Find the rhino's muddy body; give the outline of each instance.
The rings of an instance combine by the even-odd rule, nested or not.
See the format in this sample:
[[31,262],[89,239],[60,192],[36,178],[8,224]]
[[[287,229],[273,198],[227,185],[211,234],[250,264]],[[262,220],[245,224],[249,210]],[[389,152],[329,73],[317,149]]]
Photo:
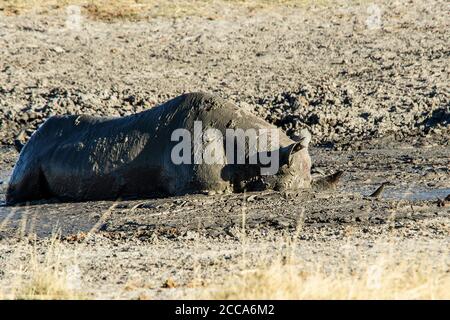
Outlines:
[[171,159],[171,151],[178,141],[171,141],[172,132],[176,129],[183,128],[192,132],[194,121],[202,121],[204,129],[208,127],[217,129],[224,133],[227,128],[256,129],[274,127],[263,120],[217,97],[202,93],[193,93],[180,96],[161,105],[137,114],[118,118],[105,118],[86,116],[56,116],[49,119],[36,131],[22,150],[12,175],[7,194],[7,203],[11,204],[19,202],[56,197],[66,201],[75,201],[124,198],[131,197],[147,197],[209,191],[236,191],[262,189],[297,189],[310,187],[311,179],[310,172],[311,162],[306,145],[300,146],[279,130],[280,150],[280,168],[277,174],[272,176],[261,176],[257,165],[228,164],[174,164]]

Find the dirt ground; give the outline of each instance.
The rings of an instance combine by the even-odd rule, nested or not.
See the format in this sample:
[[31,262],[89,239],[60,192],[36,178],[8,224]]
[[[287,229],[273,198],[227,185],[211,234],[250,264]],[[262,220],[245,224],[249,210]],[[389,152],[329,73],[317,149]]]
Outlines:
[[[155,299],[195,297],[206,285],[223,282],[229,276],[255,266],[261,257],[267,260],[282,256],[287,239],[295,236],[298,241],[294,254],[304,266],[313,268],[318,260],[332,265],[352,261],[352,255],[369,256],[395,251],[402,260],[418,251],[429,252],[429,258],[450,268],[450,203],[442,200],[450,193],[450,80],[449,21],[446,1],[393,1],[388,3],[376,2],[327,3],[293,8],[278,6],[269,9],[233,11],[215,5],[213,18],[204,16],[160,17],[129,21],[101,22],[83,16],[79,24],[67,23],[67,11],[59,10],[44,14],[30,12],[19,15],[0,15],[0,201],[4,201],[8,178],[18,155],[13,146],[16,141],[25,142],[38,125],[52,114],[125,115],[143,110],[185,92],[206,91],[218,94],[280,126],[292,137],[307,126],[313,134],[312,158],[315,172],[326,174],[341,170],[345,171],[342,181],[335,191],[288,193],[269,192],[211,196],[197,195],[169,198],[110,202],[105,201],[81,203],[36,202],[26,206],[0,207],[0,284],[6,289],[14,286],[14,270],[19,268],[35,234],[37,252],[45,252],[48,238],[56,232],[60,233],[66,257],[82,291],[94,298],[150,298]],[[368,197],[385,180],[391,182],[379,198]],[[167,286],[168,278],[177,284]]]

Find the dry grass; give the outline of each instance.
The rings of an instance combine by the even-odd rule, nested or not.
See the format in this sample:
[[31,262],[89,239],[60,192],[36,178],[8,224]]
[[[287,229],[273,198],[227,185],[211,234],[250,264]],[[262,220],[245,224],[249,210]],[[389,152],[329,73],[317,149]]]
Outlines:
[[220,285],[212,287],[199,298],[214,299],[373,299],[450,299],[450,272],[446,263],[436,264],[436,259],[430,259],[426,254],[418,253],[404,261],[401,256],[382,255],[374,260],[361,257],[352,261],[345,261],[336,266],[331,266],[325,256],[318,262],[309,267],[280,259],[276,262],[271,262],[256,269],[244,270],[238,275],[231,278]]
[[[396,253],[390,252],[390,247],[382,247],[378,255],[366,255],[362,252],[347,254],[335,249],[326,248],[311,261],[301,260],[302,245],[289,241],[283,243],[277,241],[280,246],[279,251],[270,250],[258,252],[258,260],[250,260],[250,249],[255,243],[249,243],[246,249],[248,260],[230,261],[229,269],[235,271],[235,276],[224,279],[218,278],[219,285],[204,286],[205,282],[201,281],[201,294],[185,298],[216,299],[440,299],[450,299],[450,273],[446,257],[440,256],[442,249],[442,242],[434,244],[428,249],[419,248],[413,252],[404,252],[404,246]],[[5,276],[9,278],[12,285],[8,288],[0,287],[0,299],[83,299],[89,297],[82,293],[81,279],[73,279],[73,271],[69,268],[76,265],[77,257],[73,250],[67,250],[66,244],[55,237],[47,242],[26,244],[23,248],[14,248],[19,253],[9,265],[15,269],[5,270]],[[144,280],[139,278],[134,286],[131,281],[124,290],[129,291],[150,287],[140,283]],[[171,288],[179,288],[172,280],[166,287]],[[194,269],[194,279],[202,279],[199,273],[196,277]]]
[[[57,237],[53,237],[43,246],[37,246],[36,243],[26,244],[19,250],[22,256],[17,264],[12,264],[18,269],[12,270],[6,270],[7,274],[11,275],[12,281],[10,290],[0,290],[0,297],[8,299],[49,299],[53,300],[64,299],[83,299],[84,295],[78,292],[78,269],[74,268],[76,257],[72,256],[69,257],[65,254],[63,244],[59,241]],[[38,253],[38,247],[42,249]]]
[[172,1],[160,0],[118,0],[114,1],[100,0],[0,0],[0,11],[8,15],[25,13],[32,11],[38,13],[48,13],[54,11],[63,10],[70,5],[76,5],[81,7],[83,15],[95,20],[109,21],[122,20],[136,21],[153,17],[157,17],[161,16],[166,17],[201,16],[213,19],[221,16],[226,11],[238,11],[247,10],[247,12],[252,12],[256,10],[264,10],[271,9],[282,6],[295,7],[303,7],[311,5],[326,5],[333,2],[333,0],[220,0],[176,0]]
[[[246,258],[246,238],[241,239],[242,251],[241,272],[216,286],[210,286],[197,299],[227,299],[231,300],[260,299],[278,300],[317,299],[350,300],[367,299],[450,299],[450,271],[447,256],[441,256],[442,242],[432,241],[421,247],[419,242],[409,250],[394,238],[389,236],[372,247],[374,254],[353,246],[358,241],[349,234],[346,245],[330,250],[324,246],[323,252],[317,253],[314,261],[308,262],[301,258],[305,249],[298,240],[304,226],[304,210],[301,210],[298,216],[296,231],[277,242],[283,248],[277,252],[272,250],[259,254],[257,260],[250,263]],[[246,207],[244,201],[242,219],[242,230],[245,235],[245,223]]]
[[[427,299],[450,299],[450,279],[449,258],[445,249],[447,242],[439,240],[422,241],[414,240],[409,242],[386,235],[379,238],[380,243],[370,246],[370,250],[361,246],[361,242],[349,235],[345,243],[336,246],[332,243],[322,242],[319,253],[315,245],[312,256],[307,242],[297,242],[304,226],[304,210],[299,211],[296,231],[278,238],[265,239],[255,243],[247,235],[246,220],[248,209],[243,201],[242,211],[241,246],[236,246],[236,253],[240,251],[241,259],[227,262],[226,268],[236,275],[225,279],[222,274],[217,280],[217,285],[204,286],[208,281],[202,277],[200,260],[195,262],[192,269],[192,282],[184,287],[201,288],[201,294],[185,298],[216,299]],[[77,245],[76,250],[54,236],[50,239],[37,242],[22,238],[22,242],[15,247],[13,255],[8,257],[7,269],[3,270],[3,281],[0,286],[0,299],[81,299],[89,297],[82,293],[81,275],[77,265],[82,262],[79,258],[77,252],[84,252],[87,248],[85,241]],[[122,290],[129,291],[153,288],[145,278],[138,277],[130,280]],[[168,278],[164,286],[175,290],[184,288]],[[109,215],[110,210],[116,206],[115,202],[103,215],[99,222]],[[96,225],[86,237],[92,236],[97,229]],[[199,252],[197,246],[193,252]],[[146,297],[144,292],[140,298]],[[10,285],[4,286],[7,281]]]

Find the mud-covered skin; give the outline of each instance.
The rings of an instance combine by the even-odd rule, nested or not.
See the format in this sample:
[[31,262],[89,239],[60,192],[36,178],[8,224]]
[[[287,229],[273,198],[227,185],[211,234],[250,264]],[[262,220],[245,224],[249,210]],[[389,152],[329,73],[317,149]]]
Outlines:
[[8,204],[53,197],[68,201],[74,201],[139,197],[151,197],[157,195],[172,195],[196,192],[224,192],[267,189],[288,190],[310,187],[311,178],[310,173],[311,162],[306,145],[291,140],[279,130],[280,142],[280,169],[276,175],[261,177],[260,165],[224,164],[174,164],[171,159],[171,151],[178,141],[171,141],[171,136],[175,129],[184,128],[194,134],[194,121],[202,121],[203,129],[212,128],[220,130],[224,137],[223,143],[225,148],[226,139],[225,130],[229,128],[249,129],[276,128],[263,120],[213,95],[202,93],[192,93],[180,96],[159,106],[137,114],[120,118],[113,118],[84,116],[55,116],[46,121],[33,135],[22,151],[11,178],[6,199]]

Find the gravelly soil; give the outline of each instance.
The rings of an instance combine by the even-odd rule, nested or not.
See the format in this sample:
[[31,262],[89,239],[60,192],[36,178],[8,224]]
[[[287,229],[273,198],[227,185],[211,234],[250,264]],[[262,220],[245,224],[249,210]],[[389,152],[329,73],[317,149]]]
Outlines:
[[[31,132],[51,114],[82,113],[102,115],[124,115],[143,110],[184,92],[204,90],[216,93],[284,128],[292,136],[305,126],[312,130],[314,146],[311,151],[315,171],[326,173],[342,170],[346,172],[337,190],[326,193],[283,194],[274,192],[212,196],[198,195],[172,198],[109,202],[69,203],[33,203],[29,206],[0,207],[0,270],[14,269],[20,263],[29,235],[38,234],[37,250],[45,252],[45,238],[60,229],[68,254],[77,251],[77,267],[81,268],[84,290],[96,297],[135,298],[143,294],[151,298],[187,297],[200,289],[192,283],[200,279],[206,283],[219,282],[239,269],[243,248],[248,247],[248,267],[263,254],[269,259],[275,255],[280,242],[301,226],[299,256],[305,264],[314,267],[314,261],[328,258],[331,264],[343,262],[342,247],[359,254],[395,247],[403,255],[424,247],[448,264],[450,203],[441,201],[450,191],[450,166],[449,25],[445,1],[400,1],[387,4],[380,2],[381,24],[374,24],[367,4],[323,6],[300,9],[279,9],[244,15],[227,15],[215,20],[193,17],[175,19],[159,18],[137,23],[119,22],[109,24],[84,20],[82,31],[66,30],[64,14],[0,17],[0,201],[3,201],[9,174],[18,156],[11,146],[16,138],[24,143]],[[378,200],[367,196],[385,180],[393,183]],[[160,289],[166,278],[175,278],[177,289]],[[12,276],[3,270],[0,279],[3,287],[11,286]],[[245,215],[246,241],[243,245],[242,219]],[[379,242],[389,244],[375,250],[372,245]]]
[[310,126],[316,143],[332,143],[357,148],[355,141],[389,136],[399,140],[412,136],[412,143],[422,136],[448,144],[450,111],[449,80],[449,26],[445,1],[399,1],[389,4],[379,3],[380,21],[367,4],[356,6],[337,5],[304,9],[281,9],[245,16],[227,16],[214,20],[192,17],[171,20],[159,18],[148,22],[105,24],[84,19],[81,31],[65,28],[65,15],[4,17],[0,18],[0,97],[1,141],[9,145],[23,129],[22,140],[49,115],[64,113],[83,113],[107,115],[122,115],[145,109],[184,92],[201,90],[213,92],[251,109],[294,135],[301,127]]

